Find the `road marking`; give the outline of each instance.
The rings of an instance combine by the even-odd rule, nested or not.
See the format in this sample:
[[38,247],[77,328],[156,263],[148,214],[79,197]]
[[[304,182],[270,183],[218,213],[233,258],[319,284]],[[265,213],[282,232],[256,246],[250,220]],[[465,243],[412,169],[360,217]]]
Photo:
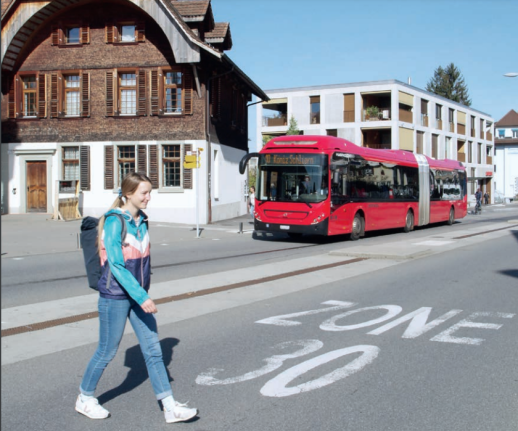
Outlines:
[[453,241],[441,241],[430,240],[426,241],[418,243],[414,243],[413,245],[417,245],[434,246],[441,246],[451,244],[455,242]]
[[[321,324],[320,329],[327,331],[347,331],[374,325],[390,319],[398,314],[402,311],[402,307],[395,305],[379,305],[381,306],[364,307],[334,316]],[[365,311],[376,310],[378,309],[386,309],[387,313],[379,318],[370,320],[362,323],[352,325],[340,326],[335,323],[338,320],[346,317],[350,315]]]

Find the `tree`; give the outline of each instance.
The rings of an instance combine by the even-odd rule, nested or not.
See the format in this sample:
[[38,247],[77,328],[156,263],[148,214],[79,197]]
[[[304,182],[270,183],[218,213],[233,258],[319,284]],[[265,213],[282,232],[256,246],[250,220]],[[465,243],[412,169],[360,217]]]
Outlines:
[[292,115],[289,121],[289,125],[286,135],[300,135],[300,130],[298,129],[298,125],[293,115]]
[[427,83],[426,90],[428,91],[456,102],[462,103],[467,106],[471,106],[471,101],[468,94],[468,90],[463,77],[459,69],[452,63],[449,63],[444,69],[440,66],[435,70],[433,78]]

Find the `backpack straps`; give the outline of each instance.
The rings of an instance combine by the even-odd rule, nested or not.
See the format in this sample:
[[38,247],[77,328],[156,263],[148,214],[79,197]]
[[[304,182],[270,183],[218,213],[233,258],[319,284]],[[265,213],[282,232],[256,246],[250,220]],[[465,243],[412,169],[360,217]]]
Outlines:
[[127,231],[127,229],[124,216],[122,214],[116,213],[111,213],[107,215],[106,214],[105,219],[111,216],[115,216],[120,220],[121,224],[121,242],[123,247],[128,245],[128,244],[124,242],[126,237]]

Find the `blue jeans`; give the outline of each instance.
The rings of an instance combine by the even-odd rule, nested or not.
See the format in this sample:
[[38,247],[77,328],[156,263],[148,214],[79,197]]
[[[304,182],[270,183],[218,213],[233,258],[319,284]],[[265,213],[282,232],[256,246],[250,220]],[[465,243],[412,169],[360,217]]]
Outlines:
[[133,299],[116,300],[99,297],[98,305],[100,325],[99,334],[99,344],[85,371],[80,387],[80,392],[85,395],[93,396],[99,381],[104,371],[116,354],[121,341],[128,316],[133,328],[138,338],[153,389],[158,401],[172,394],[172,391],[165,365],[163,361],[162,351],[158,337],[156,320],[153,314],[145,313],[139,305]]

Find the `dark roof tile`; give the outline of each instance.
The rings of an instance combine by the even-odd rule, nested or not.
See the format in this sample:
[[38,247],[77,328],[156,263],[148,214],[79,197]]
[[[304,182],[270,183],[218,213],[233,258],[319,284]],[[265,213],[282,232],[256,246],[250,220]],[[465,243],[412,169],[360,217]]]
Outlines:
[[504,117],[497,122],[495,123],[495,127],[501,127],[518,126],[518,113],[515,111],[511,109]]

